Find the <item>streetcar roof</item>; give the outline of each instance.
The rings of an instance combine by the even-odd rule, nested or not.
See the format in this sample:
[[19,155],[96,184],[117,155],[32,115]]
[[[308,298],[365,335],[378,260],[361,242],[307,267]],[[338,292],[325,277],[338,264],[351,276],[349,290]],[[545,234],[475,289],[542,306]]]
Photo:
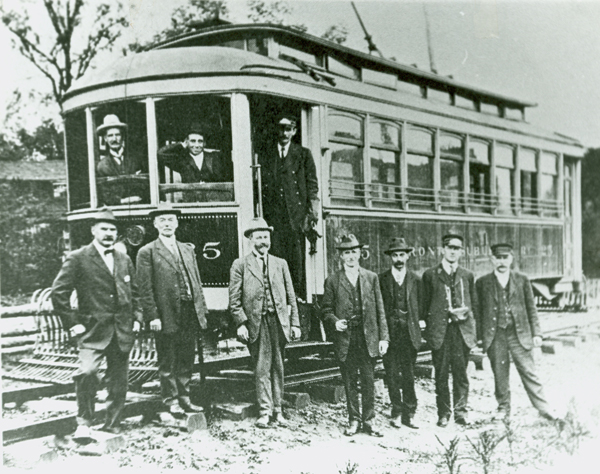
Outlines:
[[509,106],[521,108],[537,106],[537,103],[522,100],[475,87],[455,80],[453,78],[422,70],[414,66],[401,64],[395,61],[368,54],[304,32],[296,28],[270,24],[226,24],[203,28],[197,31],[181,35],[155,44],[150,49],[175,48],[185,46],[201,46],[206,45],[216,38],[223,37],[236,38],[252,37],[258,35],[271,35],[276,38],[291,39],[304,45],[307,50],[313,51],[318,48],[324,55],[328,52],[335,52],[348,58],[358,60],[361,66],[369,66],[379,69],[394,71],[407,79],[411,79],[420,84],[441,87],[452,92],[462,92]]

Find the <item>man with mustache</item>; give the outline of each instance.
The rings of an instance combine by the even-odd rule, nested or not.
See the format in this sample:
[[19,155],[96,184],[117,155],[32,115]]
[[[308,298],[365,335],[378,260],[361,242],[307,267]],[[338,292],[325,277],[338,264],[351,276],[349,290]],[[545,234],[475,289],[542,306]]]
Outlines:
[[[206,314],[207,310],[196,256],[193,244],[177,241],[175,234],[179,224],[178,217],[182,212],[167,203],[161,203],[149,214],[154,220],[154,226],[158,232],[158,238],[140,249],[137,256],[137,273],[144,316],[154,334],[156,344],[162,400],[171,414],[178,415],[202,411],[202,408],[193,404],[190,399],[190,384],[193,372],[196,347],[201,331],[207,328]],[[203,349],[199,343],[198,351]]]
[[284,349],[287,342],[300,338],[301,333],[296,298],[287,262],[280,258],[269,255],[272,229],[263,218],[253,218],[243,235],[250,240],[252,251],[247,255],[234,261],[230,271],[229,300],[231,314],[236,325],[238,338],[247,345],[253,361],[259,417],[255,425],[260,428],[267,428],[270,422],[279,426],[288,426],[282,411],[284,373]]
[[548,420],[561,422],[546,400],[541,382],[535,370],[535,363],[533,349],[542,345],[542,335],[530,281],[525,274],[510,270],[514,259],[512,245],[508,243],[499,243],[491,247],[492,253],[491,260],[494,268],[492,272],[478,279],[476,283],[479,305],[477,328],[478,337],[490,360],[495,380],[495,395],[498,405],[498,417],[502,418],[510,416],[510,390],[509,386],[510,360],[513,360],[531,402],[541,415]]
[[[120,431],[121,414],[125,403],[128,383],[128,370],[129,354],[142,321],[142,315],[135,277],[135,270],[129,257],[114,247],[117,234],[116,220],[110,209],[104,208],[95,214],[91,231],[94,238],[92,243],[69,254],[53,284],[51,296],[54,310],[61,318],[64,326],[77,341],[79,352],[79,368],[74,376],[78,409],[77,420],[78,428],[74,435],[75,439],[93,438],[90,428],[94,420],[96,391],[100,381],[99,372],[102,359],[106,358],[106,374],[104,378],[108,392],[105,423],[101,429],[115,433]],[[78,309],[71,309],[71,296],[74,289],[77,293]]]
[[411,270],[407,269],[407,263],[413,248],[407,245],[404,238],[393,238],[384,253],[390,257],[392,266],[389,270],[379,275],[379,279],[390,338],[390,344],[387,352],[383,357],[387,386],[392,407],[391,416],[391,425],[398,428],[402,425],[415,429],[419,428],[412,422],[417,406],[417,399],[414,382],[414,369],[417,357],[417,352],[421,345],[421,333],[419,324],[420,314],[421,282],[416,273]]

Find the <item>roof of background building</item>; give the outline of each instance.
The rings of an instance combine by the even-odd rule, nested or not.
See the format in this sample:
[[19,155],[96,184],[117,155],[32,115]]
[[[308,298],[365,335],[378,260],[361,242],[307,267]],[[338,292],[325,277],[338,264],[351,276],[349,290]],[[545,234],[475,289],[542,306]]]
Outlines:
[[58,160],[44,161],[6,161],[0,160],[0,180],[46,181],[57,182],[66,180],[66,165],[65,161]]

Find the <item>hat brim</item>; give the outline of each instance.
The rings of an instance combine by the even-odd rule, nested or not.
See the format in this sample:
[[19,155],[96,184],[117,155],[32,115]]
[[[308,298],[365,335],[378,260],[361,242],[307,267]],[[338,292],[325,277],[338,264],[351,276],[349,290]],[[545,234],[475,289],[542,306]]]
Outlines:
[[249,229],[248,228],[245,232],[244,230],[244,236],[247,238],[249,238],[252,233],[258,231],[268,231],[271,233],[273,232],[274,228],[271,226],[267,227],[260,227]]
[[390,255],[394,252],[402,251],[408,253],[412,252],[415,249],[413,248],[393,248],[384,251],[384,254],[389,255]]
[[96,218],[94,217],[90,219],[90,220],[92,224],[96,224],[102,222],[104,222],[113,224],[117,225],[118,221],[115,217],[115,219],[105,218]]
[[336,249],[339,250],[350,250],[358,248],[362,248],[366,245],[362,244],[357,244],[359,245],[345,246],[337,246]]
[[152,211],[149,213],[149,217],[153,218],[160,215],[170,214],[174,215],[179,216],[182,214],[180,210],[176,209],[171,209],[169,210],[158,210]]
[[101,125],[96,129],[97,133],[98,133],[106,129],[113,128],[126,128],[128,127],[127,124],[119,122],[120,123],[110,124],[105,124]]

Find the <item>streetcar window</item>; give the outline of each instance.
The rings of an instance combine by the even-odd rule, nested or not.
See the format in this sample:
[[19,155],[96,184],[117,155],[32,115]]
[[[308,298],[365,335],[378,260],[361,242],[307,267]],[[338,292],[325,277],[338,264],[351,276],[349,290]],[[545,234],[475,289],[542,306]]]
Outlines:
[[558,197],[558,175],[557,171],[558,163],[558,155],[554,154],[554,153],[542,152],[540,158],[540,199],[546,202],[541,203],[548,214],[555,216],[558,211],[556,204]]
[[107,205],[111,206],[120,205],[145,204],[150,202],[148,164],[146,118],[146,111],[144,102],[130,101],[124,101],[109,104],[96,108],[93,112],[93,121],[96,138],[95,171],[98,206]]
[[469,166],[470,188],[470,202],[476,210],[489,211],[491,193],[490,184],[490,148],[489,143],[473,139],[469,145]]
[[486,114],[499,116],[499,109],[498,105],[485,102],[480,102],[480,111]]
[[285,55],[302,61],[309,64],[313,64],[318,66],[323,67],[323,57],[294,47],[279,43],[279,49],[280,55]]
[[399,79],[396,84],[397,90],[414,95],[419,97],[423,97],[423,88],[418,84],[417,84]]
[[407,149],[407,172],[408,184],[407,193],[409,201],[413,207],[423,207],[430,208],[433,202],[433,160],[434,156],[433,137],[433,133],[429,130],[413,126],[409,126],[406,131]]
[[158,167],[160,200],[179,203],[232,201],[234,197],[233,190],[233,167],[231,159],[231,125],[230,102],[228,98],[211,96],[184,96],[166,98],[156,102],[156,116],[158,151]]
[[90,208],[90,196],[89,165],[85,110],[67,113],[65,117],[66,148],[68,173],[69,197],[69,207],[70,211],[86,208]]
[[452,135],[445,133],[440,133],[439,139],[440,157],[440,176],[441,180],[440,199],[443,206],[456,207],[461,204],[461,197],[463,193],[463,174],[464,152],[464,141],[462,137]]
[[362,78],[364,82],[377,85],[382,86],[387,88],[396,89],[397,77],[395,74],[384,73],[379,71],[363,68],[362,71]]
[[427,88],[427,98],[437,102],[439,102],[447,104],[451,104],[451,95],[446,91],[431,88]]
[[537,211],[537,202],[536,202],[538,194],[537,189],[537,180],[536,176],[537,170],[537,166],[536,162],[537,154],[535,150],[520,148],[518,158],[520,166],[521,190],[521,203],[522,211],[527,214],[535,214]]
[[247,50],[264,56],[268,56],[268,42],[267,38],[249,38],[247,41]]
[[372,120],[369,125],[369,133],[371,176],[370,197],[375,200],[374,204],[379,206],[378,200],[396,207],[401,196],[399,192],[400,180],[400,171],[399,162],[400,150],[399,146],[400,138],[400,130],[399,126],[391,122],[376,120]]
[[456,93],[455,98],[455,105],[458,107],[470,110],[476,110],[476,106],[475,101],[471,98],[466,97]]
[[336,111],[332,111],[329,116],[330,150],[331,154],[330,167],[330,189],[332,203],[345,204],[363,203],[364,193],[363,164],[363,152],[364,148],[363,135],[363,125],[362,118]]
[[504,117],[511,120],[516,120],[520,121],[523,120],[523,110],[519,108],[505,107],[504,110]]
[[221,43],[220,46],[232,48],[237,49],[245,50],[246,48],[245,40],[243,39],[239,39],[241,40],[234,40],[226,42]]
[[495,172],[496,180],[497,208],[497,212],[501,214],[512,214],[512,201],[514,193],[514,148],[508,145],[498,144],[495,149],[496,168]]
[[333,73],[356,80],[360,80],[360,69],[353,66],[347,63],[332,57],[328,57],[328,70]]

